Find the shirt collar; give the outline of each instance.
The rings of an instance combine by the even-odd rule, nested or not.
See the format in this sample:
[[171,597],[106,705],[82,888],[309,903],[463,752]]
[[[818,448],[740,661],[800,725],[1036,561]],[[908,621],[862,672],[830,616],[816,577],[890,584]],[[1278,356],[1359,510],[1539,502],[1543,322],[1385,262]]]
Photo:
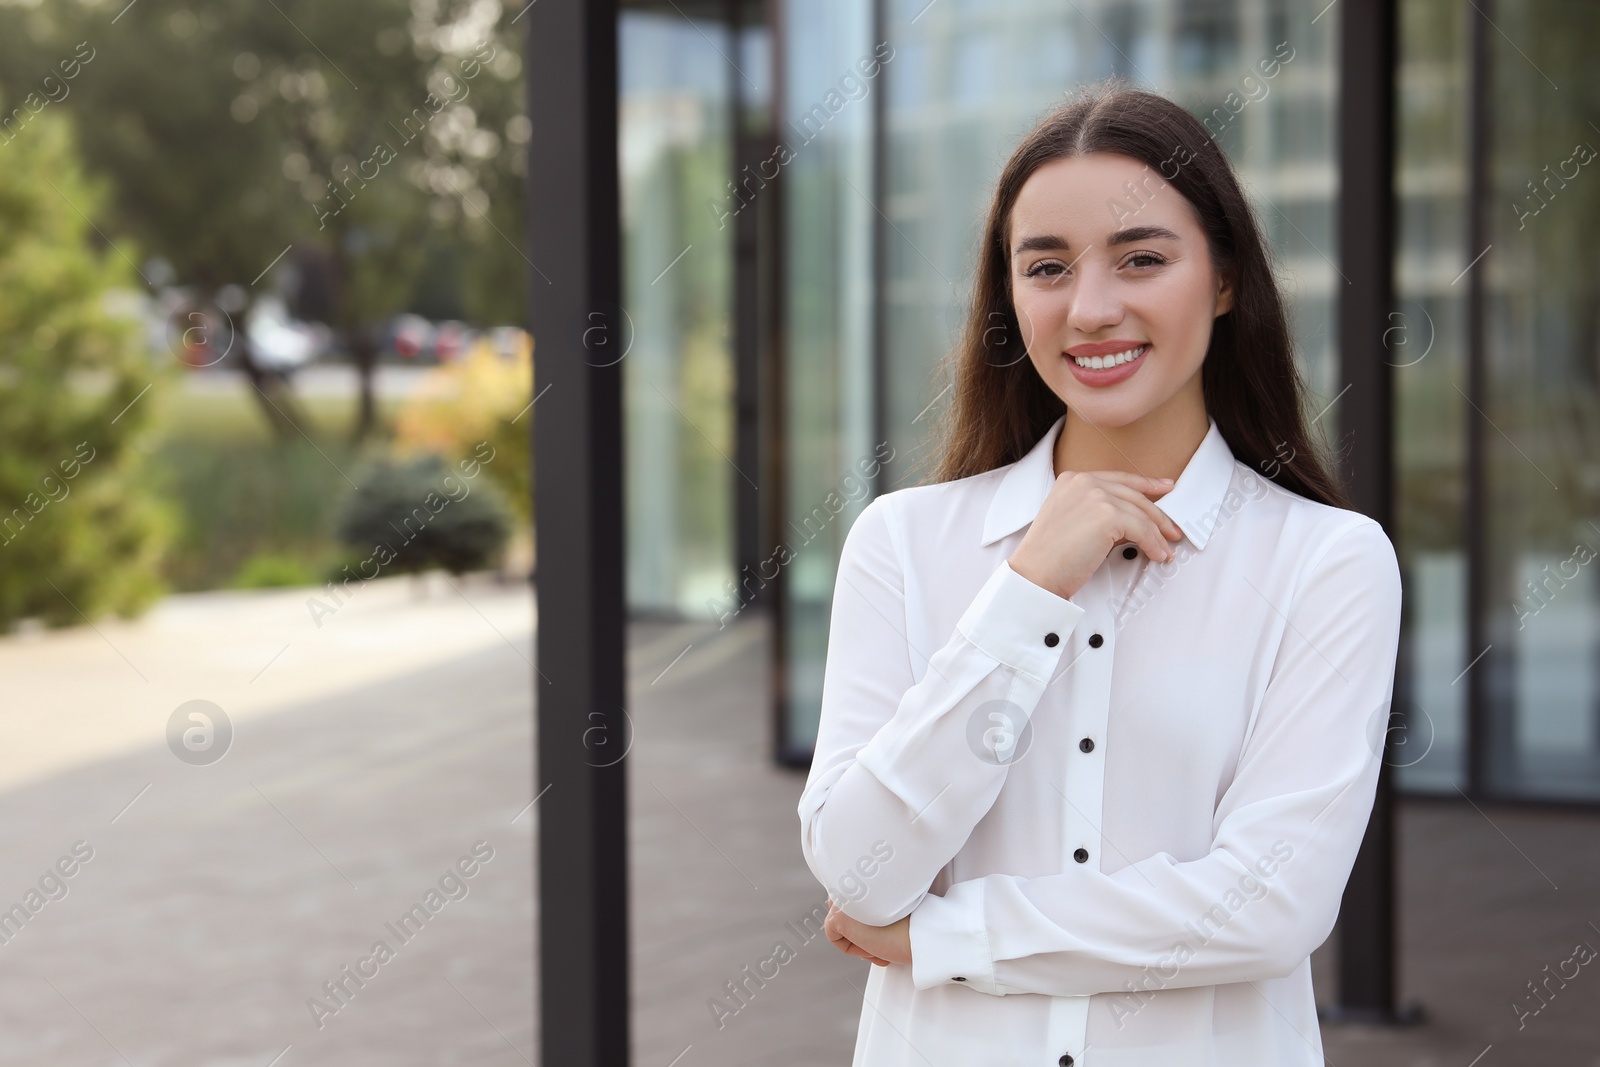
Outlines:
[[[1213,529],[1232,476],[1236,459],[1213,418],[1208,415],[1208,431],[1170,491],[1155,501],[1198,549],[1203,549]],[[985,519],[982,545],[990,544],[1029,525],[1037,515],[1055,480],[1053,457],[1055,445],[1065,421],[1064,413],[1025,456],[1013,463],[1000,482]]]

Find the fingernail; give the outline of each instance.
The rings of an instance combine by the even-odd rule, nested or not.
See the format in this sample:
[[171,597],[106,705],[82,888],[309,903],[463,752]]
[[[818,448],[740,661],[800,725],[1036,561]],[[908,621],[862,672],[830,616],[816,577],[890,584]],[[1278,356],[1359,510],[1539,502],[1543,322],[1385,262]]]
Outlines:
[[1160,482],[1168,484],[1175,484],[1175,479],[1168,477],[1163,478],[1159,479]]

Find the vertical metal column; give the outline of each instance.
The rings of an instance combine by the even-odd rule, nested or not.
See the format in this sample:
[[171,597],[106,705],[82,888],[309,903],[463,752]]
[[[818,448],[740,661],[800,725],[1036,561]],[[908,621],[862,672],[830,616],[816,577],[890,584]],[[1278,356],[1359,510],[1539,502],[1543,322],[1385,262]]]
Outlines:
[[[870,154],[872,202],[876,209],[871,213],[870,259],[871,285],[870,330],[872,446],[873,450],[889,437],[888,416],[888,272],[887,231],[888,181],[887,166],[888,74],[881,70],[871,86]],[[887,37],[887,0],[871,0],[871,45],[874,51]],[[872,488],[873,496],[880,495],[889,488],[890,464],[878,468]]]
[[[761,467],[762,386],[761,347],[760,206],[739,209],[732,222],[731,338],[734,369],[734,449],[737,469],[727,472],[732,484],[735,529],[734,580],[742,589],[745,573],[757,573],[771,546],[764,546],[760,493],[740,472],[755,471],[757,484],[766,484]],[[731,67],[728,71],[731,131],[730,178],[745,196],[753,191],[758,205],[767,197],[765,170],[771,155],[767,133],[768,123],[761,121],[752,90]],[[735,61],[742,63],[744,46],[752,31],[763,23],[761,9],[749,0],[724,0],[723,9]],[[765,607],[772,598],[758,583],[755,603]],[[754,178],[754,187],[748,191],[744,183]]]
[[[787,168],[780,168],[763,203],[762,221],[770,240],[765,249],[763,279],[769,298],[766,325],[770,356],[765,393],[767,424],[764,436],[769,445],[768,461],[763,467],[766,489],[763,510],[774,543],[787,538],[789,449],[788,347]],[[809,767],[811,746],[792,746],[788,740],[791,702],[790,665],[793,644],[790,623],[793,604],[790,567],[781,567],[771,585],[771,641],[772,755],[776,765],[803,769]],[[791,13],[788,0],[764,0],[771,40],[771,141],[774,146],[788,141],[787,100],[787,21]]]
[[530,412],[533,432],[537,625],[535,816],[537,820],[541,1063],[566,1067],[625,1067],[629,1059],[628,892],[626,841],[626,743],[621,373],[629,326],[621,307],[618,136],[617,6],[614,1],[531,4],[519,17],[526,19],[526,74],[531,135],[527,179],[527,257],[531,261],[530,326],[535,345],[536,404]]
[[[1485,266],[1481,261],[1467,270],[1466,352],[1468,409],[1463,420],[1466,433],[1464,543],[1467,561],[1464,663],[1472,663],[1489,645],[1486,625],[1488,586],[1485,530],[1487,522],[1486,458],[1481,410],[1486,406],[1485,357]],[[1465,15],[1468,22],[1469,62],[1467,74],[1469,102],[1467,257],[1479,256],[1489,245],[1487,210],[1488,174],[1490,0],[1477,0]],[[1466,793],[1477,800],[1487,798],[1495,789],[1493,755],[1497,750],[1489,683],[1500,655],[1491,653],[1466,672]]]
[[[1395,246],[1394,146],[1397,15],[1394,0],[1347,0],[1341,7],[1341,27],[1338,134],[1339,168],[1338,232],[1340,271],[1348,281],[1340,290],[1339,313],[1340,377],[1350,388],[1335,414],[1349,448],[1345,474],[1355,508],[1379,521],[1391,538],[1395,539],[1392,373],[1382,339],[1393,302],[1393,258]],[[1344,896],[1338,926],[1339,966],[1338,1002],[1323,1009],[1323,1016],[1336,1021],[1390,1023],[1410,1019],[1396,1007],[1393,772],[1387,756],[1381,769],[1373,811]],[[1404,694],[1405,679],[1396,678],[1395,697]]]

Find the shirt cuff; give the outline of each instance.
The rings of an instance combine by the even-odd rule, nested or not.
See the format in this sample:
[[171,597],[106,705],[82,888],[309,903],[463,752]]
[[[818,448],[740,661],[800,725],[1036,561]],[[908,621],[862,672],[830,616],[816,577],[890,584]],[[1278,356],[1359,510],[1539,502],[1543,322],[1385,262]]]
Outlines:
[[1002,561],[956,624],[958,631],[970,642],[995,660],[1047,682],[1067,644],[1067,637],[1087,610],[1041,587],[1013,571],[1008,561]]
[[987,929],[984,920],[984,881],[978,879],[950,885],[943,897],[928,893],[911,914],[909,927],[912,961],[912,977],[915,988],[924,989],[953,983],[993,995],[998,994]]

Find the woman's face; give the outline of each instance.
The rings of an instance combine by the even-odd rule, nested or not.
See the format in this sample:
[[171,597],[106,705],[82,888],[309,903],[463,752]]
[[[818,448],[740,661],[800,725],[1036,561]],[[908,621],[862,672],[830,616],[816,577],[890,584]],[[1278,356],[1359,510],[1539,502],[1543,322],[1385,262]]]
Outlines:
[[1215,271],[1195,208],[1153,169],[1132,158],[1110,152],[1055,159],[1034,171],[1021,188],[1010,217],[1010,276],[1013,305],[1030,359],[1046,384],[1071,410],[1091,424],[1108,428],[1128,425],[1172,403],[1203,405],[1199,375],[1215,318],[1232,308],[1232,292]]

